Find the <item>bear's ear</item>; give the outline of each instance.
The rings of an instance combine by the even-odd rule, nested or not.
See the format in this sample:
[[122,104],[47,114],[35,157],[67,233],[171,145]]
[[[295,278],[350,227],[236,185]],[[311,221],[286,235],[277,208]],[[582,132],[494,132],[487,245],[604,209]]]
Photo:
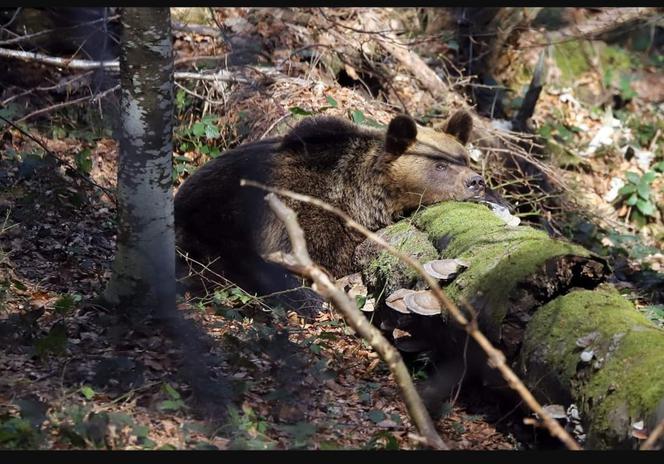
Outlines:
[[395,117],[390,121],[386,134],[385,147],[388,156],[396,158],[401,155],[416,141],[417,133],[417,127],[415,122],[412,117],[403,114]]
[[473,119],[469,112],[463,110],[459,110],[453,114],[446,124],[444,131],[445,132],[455,137],[458,141],[464,145],[468,143],[473,127]]

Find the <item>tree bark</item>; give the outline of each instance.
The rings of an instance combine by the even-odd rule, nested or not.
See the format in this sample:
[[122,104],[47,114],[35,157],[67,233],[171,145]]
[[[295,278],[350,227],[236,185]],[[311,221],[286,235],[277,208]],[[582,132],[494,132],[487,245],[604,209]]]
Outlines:
[[165,317],[175,310],[175,246],[173,222],[172,167],[173,63],[170,15],[169,8],[123,8],[121,12],[122,31],[120,65],[121,81],[121,123],[119,141],[118,186],[118,220],[117,251],[113,267],[113,275],[104,295],[107,301],[124,310],[143,315],[154,314]]
[[[413,217],[382,230],[379,234],[393,245],[423,261],[440,258],[463,259],[469,266],[444,287],[447,294],[471,315],[475,312],[481,330],[506,354],[508,361],[541,403],[562,405],[565,409],[573,403],[579,408],[589,448],[629,447],[636,443],[632,428],[641,421],[646,432],[652,430],[664,415],[664,331],[656,327],[634,309],[630,303],[604,282],[609,270],[604,260],[577,245],[548,237],[546,233],[525,226],[511,227],[506,225],[487,208],[479,204],[447,202],[427,208]],[[442,353],[442,358],[461,358],[467,338],[443,317],[401,313],[388,308],[384,299],[399,288],[426,289],[421,279],[390,255],[365,242],[356,249],[356,262],[362,269],[363,279],[370,293],[377,297],[374,318],[391,337],[394,328],[410,334],[395,340],[396,346],[411,352],[432,351]],[[489,383],[499,387],[503,381],[484,368]],[[469,363],[485,363],[485,357],[468,355]]]

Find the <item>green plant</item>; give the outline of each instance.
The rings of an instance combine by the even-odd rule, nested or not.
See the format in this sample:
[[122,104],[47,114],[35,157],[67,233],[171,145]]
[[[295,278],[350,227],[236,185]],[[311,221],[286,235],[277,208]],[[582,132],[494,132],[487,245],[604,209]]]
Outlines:
[[180,394],[168,383],[164,383],[162,386],[162,391],[170,398],[159,403],[158,408],[163,411],[178,411],[186,408],[186,405],[182,399]]
[[78,152],[75,156],[75,160],[76,166],[79,171],[84,174],[88,174],[91,172],[93,164],[92,163],[91,152],[91,148],[86,148]]
[[224,428],[230,432],[232,439],[228,446],[232,449],[254,449],[254,450],[275,448],[276,443],[264,433],[268,430],[268,423],[255,412],[250,406],[243,404],[241,413],[235,406],[229,407],[229,419]]
[[[212,141],[219,139],[221,135],[216,123],[218,117],[214,115],[206,115],[198,121],[188,126],[178,128],[175,132],[174,137],[174,141],[180,153],[195,152],[201,153],[211,158],[215,158],[219,156],[221,152],[218,146],[216,146]],[[174,156],[173,165],[173,180],[176,181],[182,175],[192,173],[195,169],[191,159],[185,156]]]
[[397,441],[393,434],[387,431],[379,431],[371,437],[363,449],[372,450],[398,450],[399,446]]
[[328,104],[327,106],[323,106],[317,109],[311,110],[306,110],[298,106],[293,107],[289,108],[289,112],[295,116],[300,116],[304,117],[309,116],[316,114],[319,114],[329,109],[338,107],[338,104],[334,98],[330,96],[326,96],[326,100]]
[[378,122],[371,118],[367,118],[362,111],[358,110],[352,110],[350,113],[352,121],[357,124],[362,124],[374,127],[381,128],[386,127]]
[[623,202],[627,205],[633,207],[630,218],[634,222],[640,226],[644,225],[647,221],[647,217],[654,217],[656,210],[651,190],[651,185],[657,174],[653,169],[640,176],[634,172],[627,172],[626,177],[627,183],[619,191],[617,202]]
[[0,417],[0,449],[33,449],[38,448],[40,443],[42,442],[43,436],[38,427],[33,427],[29,420],[27,419],[5,415]]

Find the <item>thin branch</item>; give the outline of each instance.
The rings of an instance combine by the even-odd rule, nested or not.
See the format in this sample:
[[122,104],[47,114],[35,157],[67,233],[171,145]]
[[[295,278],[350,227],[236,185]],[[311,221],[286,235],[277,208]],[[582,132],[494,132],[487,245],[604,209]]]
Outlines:
[[31,88],[20,93],[12,96],[0,102],[0,105],[4,106],[14,100],[25,96],[37,91],[41,92],[46,91],[54,90],[68,85],[76,81],[84,78],[92,74],[92,71],[89,71],[82,74],[76,75],[69,79],[60,82],[56,84],[51,86]]
[[72,100],[66,101],[37,110],[26,115],[15,121],[17,123],[23,122],[35,116],[41,115],[61,108],[87,102],[92,103],[96,103],[107,95],[120,89],[120,85],[119,84],[96,95],[82,97]]
[[10,26],[15,20],[16,19],[23,8],[22,7],[18,7],[8,22],[0,26],[0,29],[4,29]]
[[658,440],[664,433],[664,420],[661,420],[654,430],[650,434],[647,439],[640,448],[640,450],[652,450],[656,444]]
[[115,60],[109,61],[97,61],[54,57],[40,53],[16,50],[4,48],[0,48],[0,56],[7,58],[13,58],[25,61],[33,61],[49,65],[70,69],[81,69],[86,70],[103,68],[106,69],[119,69],[119,61]]
[[[449,90],[442,80],[422,59],[422,58],[410,49],[402,44],[394,37],[390,34],[387,40],[383,35],[379,34],[375,37],[378,44],[398,61],[407,69],[434,95],[438,97],[449,94]],[[376,19],[369,15],[365,19],[367,30],[375,32],[379,30],[379,25]]]
[[398,250],[376,234],[355,221],[343,211],[321,200],[287,190],[275,188],[253,181],[242,179],[239,183],[244,186],[251,186],[296,200],[317,206],[342,218],[345,222],[346,226],[356,230],[416,270],[428,285],[437,299],[459,325],[465,329],[484,351],[487,355],[489,366],[498,369],[510,387],[518,393],[529,407],[541,418],[544,425],[554,437],[559,438],[570,450],[581,450],[580,446],[569,434],[539,403],[520,379],[508,365],[504,354],[499,350],[481,333],[476,324],[475,320],[469,321],[457,306],[445,293],[438,284],[438,282],[427,273],[419,262],[410,256]]
[[172,29],[182,32],[188,32],[196,34],[209,36],[223,38],[223,35],[218,28],[208,26],[198,25],[192,25],[183,23],[176,21],[172,21]]
[[288,207],[272,193],[265,196],[271,208],[284,224],[288,233],[292,246],[292,254],[304,275],[314,281],[314,289],[324,297],[330,300],[339,311],[352,329],[368,342],[387,364],[401,390],[410,416],[429,446],[433,448],[447,450],[448,446],[439,436],[422,400],[416,390],[409,373],[399,353],[382,334],[379,330],[374,327],[360,311],[346,293],[335,285],[328,274],[315,264],[311,259],[308,253],[303,231],[298,222],[296,213]]
[[32,112],[26,115],[15,121],[17,123],[23,122],[35,116],[43,114],[48,113],[57,109],[73,105],[84,102],[89,102],[92,98],[88,96],[84,96],[79,98],[58,103]]
[[115,15],[110,17],[105,17],[71,26],[53,29],[45,30],[31,34],[23,35],[8,40],[0,41],[0,46],[8,45],[36,38],[45,35],[50,34],[55,32],[60,33],[63,31],[71,30],[85,26],[92,25],[101,22],[109,22],[119,18],[119,15]]

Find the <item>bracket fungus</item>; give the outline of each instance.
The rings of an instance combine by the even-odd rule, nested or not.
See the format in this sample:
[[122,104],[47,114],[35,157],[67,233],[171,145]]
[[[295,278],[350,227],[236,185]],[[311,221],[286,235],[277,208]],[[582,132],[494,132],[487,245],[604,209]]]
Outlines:
[[460,259],[440,259],[429,261],[422,266],[429,275],[439,280],[451,280],[462,270],[468,267],[468,263]]

